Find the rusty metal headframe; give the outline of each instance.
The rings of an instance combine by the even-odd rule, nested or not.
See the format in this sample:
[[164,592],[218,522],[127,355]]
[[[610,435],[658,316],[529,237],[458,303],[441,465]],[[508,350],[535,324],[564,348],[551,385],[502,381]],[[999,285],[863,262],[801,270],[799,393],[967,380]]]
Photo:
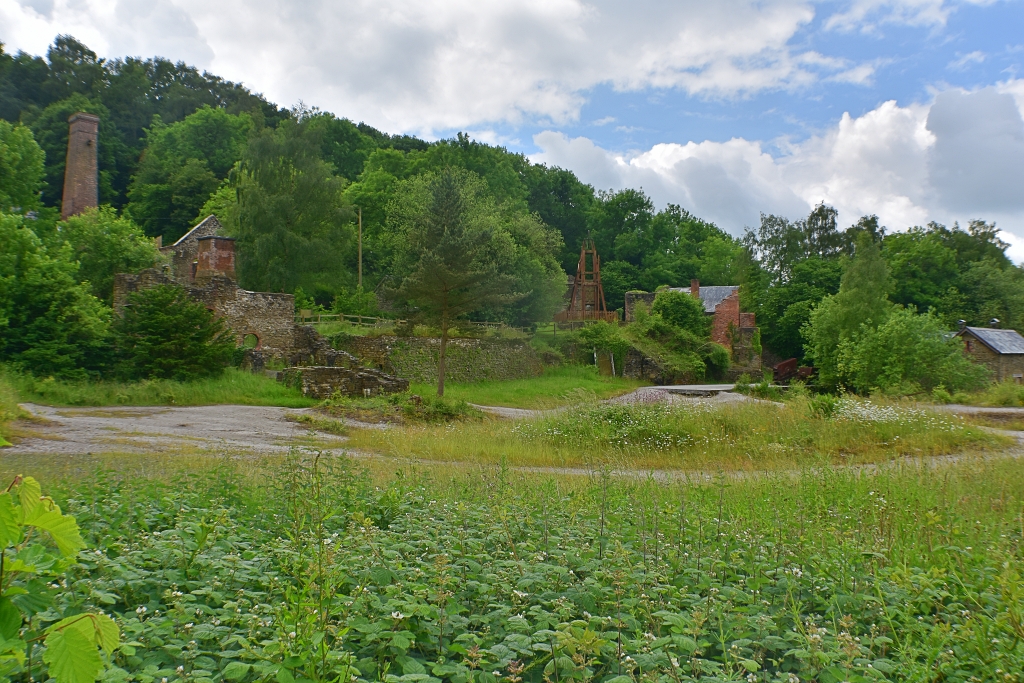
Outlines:
[[567,308],[555,315],[555,322],[571,321],[602,320],[613,322],[618,320],[618,312],[607,310],[600,274],[600,261],[593,238],[589,235],[583,240],[578,268],[571,290]]

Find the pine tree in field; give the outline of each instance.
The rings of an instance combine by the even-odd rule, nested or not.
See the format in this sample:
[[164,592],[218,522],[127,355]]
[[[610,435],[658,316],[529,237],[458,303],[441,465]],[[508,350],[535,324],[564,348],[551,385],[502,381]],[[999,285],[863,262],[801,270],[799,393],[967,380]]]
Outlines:
[[130,295],[122,317],[114,322],[113,327],[119,374],[129,379],[154,378],[189,380],[220,375],[232,359],[235,343],[233,333],[226,329],[223,322],[201,304],[192,300],[181,287],[164,285]]
[[514,292],[515,279],[501,273],[495,260],[496,218],[485,203],[480,200],[480,182],[469,173],[457,169],[447,168],[425,178],[406,195],[396,221],[403,235],[406,252],[400,263],[401,272],[407,273],[396,292],[397,296],[416,309],[420,316],[439,329],[441,334],[438,364],[438,396],[444,396],[445,360],[449,328],[462,316],[486,306],[503,306],[523,296]]

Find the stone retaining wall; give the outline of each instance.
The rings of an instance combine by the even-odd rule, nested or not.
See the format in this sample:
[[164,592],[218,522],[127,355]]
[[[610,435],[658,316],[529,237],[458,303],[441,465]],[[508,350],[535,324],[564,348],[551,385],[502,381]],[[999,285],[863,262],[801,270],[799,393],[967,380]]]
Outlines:
[[337,392],[346,396],[369,396],[407,391],[409,387],[409,381],[390,376],[376,369],[316,366],[286,368],[281,375],[281,380],[287,385],[299,389],[304,396],[317,399],[327,399]]
[[[536,352],[526,342],[515,340],[467,339],[449,339],[446,351],[446,381],[471,382],[485,380],[506,380],[536,377],[542,373],[543,366]],[[337,347],[357,356],[365,363],[388,373],[417,382],[436,382],[440,342],[439,338],[403,337],[394,336],[368,337],[353,336],[336,342]]]

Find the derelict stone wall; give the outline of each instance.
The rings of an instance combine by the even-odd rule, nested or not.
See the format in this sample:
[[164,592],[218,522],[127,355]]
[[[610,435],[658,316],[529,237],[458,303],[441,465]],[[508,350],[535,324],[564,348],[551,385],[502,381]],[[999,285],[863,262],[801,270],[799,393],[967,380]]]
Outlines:
[[[540,376],[543,366],[536,352],[527,343],[517,340],[449,339],[446,351],[446,381],[462,382],[519,379]],[[419,382],[436,382],[440,339],[434,338],[385,336],[379,337],[365,337],[353,336],[339,343],[339,347],[357,356],[364,362],[388,373]]]
[[[236,336],[239,346],[247,334],[254,334],[258,340],[257,349],[274,357],[285,357],[292,351],[294,344],[294,296],[287,294],[256,292],[240,289],[229,277],[215,276],[209,279],[204,286],[186,286],[189,295],[223,318],[226,324]],[[168,270],[146,269],[137,274],[118,274],[115,278],[113,303],[115,310],[119,315],[127,301],[128,294],[160,285],[176,284]]]
[[327,399],[337,392],[347,396],[370,396],[385,393],[394,393],[408,391],[410,381],[393,377],[375,369],[317,366],[287,368],[282,374],[282,381],[287,385],[299,389],[304,396],[319,399]]
[[635,321],[635,308],[638,303],[644,303],[649,310],[653,303],[657,293],[651,292],[625,292],[624,315],[625,322],[630,323]]
[[731,364],[725,375],[725,379],[733,381],[746,372],[753,380],[760,381],[762,374],[762,355],[755,350],[755,341],[760,345],[759,334],[759,329],[755,327],[742,327],[733,331],[731,343]]

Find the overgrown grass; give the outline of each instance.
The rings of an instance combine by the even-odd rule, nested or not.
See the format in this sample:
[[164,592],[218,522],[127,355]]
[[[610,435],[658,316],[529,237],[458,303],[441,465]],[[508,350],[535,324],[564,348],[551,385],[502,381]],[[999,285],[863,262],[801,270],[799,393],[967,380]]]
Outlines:
[[135,382],[95,381],[73,382],[5,372],[2,376],[22,402],[34,402],[60,406],[97,406],[200,405],[231,404],[294,407],[305,407],[315,405],[316,401],[303,397],[299,391],[262,375],[229,368],[218,378],[186,382],[167,380],[151,380]]
[[[319,681],[567,682],[763,682],[1024,681],[1024,459],[965,461],[933,467],[892,467],[873,472],[826,469],[732,480],[674,482],[594,476],[540,476],[489,466],[462,473],[451,468],[407,468],[372,481],[340,459],[291,456],[205,465],[165,458],[122,473],[81,469],[63,481],[50,476],[46,491],[78,518],[90,547],[68,573],[67,588],[53,587],[53,604],[38,616],[41,628],[65,615],[98,609],[114,616],[130,646],[113,653],[110,680]],[[32,640],[31,659],[43,668],[39,643]]]
[[[630,392],[644,384],[640,382],[620,377],[601,376],[595,366],[565,365],[546,369],[541,377],[503,381],[487,381],[472,383],[445,383],[445,397],[480,405],[535,409],[553,408],[579,402],[580,393],[589,393],[602,400]],[[416,383],[411,386],[411,392],[424,396],[436,394],[436,384]]]
[[355,429],[351,434],[352,447],[402,458],[488,464],[503,462],[523,466],[656,468],[660,469],[751,470],[829,464],[857,464],[878,462],[901,456],[930,456],[1007,446],[1012,441],[968,424],[955,415],[846,398],[823,405],[819,400],[799,397],[784,405],[756,402],[728,405],[697,403],[672,407],[661,406],[589,404],[551,414],[539,419],[518,421],[490,420],[456,426],[395,429],[384,432]]
[[10,425],[15,419],[19,417],[21,412],[18,407],[18,399],[14,388],[3,373],[0,373],[0,447],[10,445],[8,440],[11,436]]
[[950,397],[949,402],[960,403],[971,405],[995,407],[1024,407],[1024,386],[1008,380],[1003,382],[993,384],[981,392],[969,393],[958,393]]

